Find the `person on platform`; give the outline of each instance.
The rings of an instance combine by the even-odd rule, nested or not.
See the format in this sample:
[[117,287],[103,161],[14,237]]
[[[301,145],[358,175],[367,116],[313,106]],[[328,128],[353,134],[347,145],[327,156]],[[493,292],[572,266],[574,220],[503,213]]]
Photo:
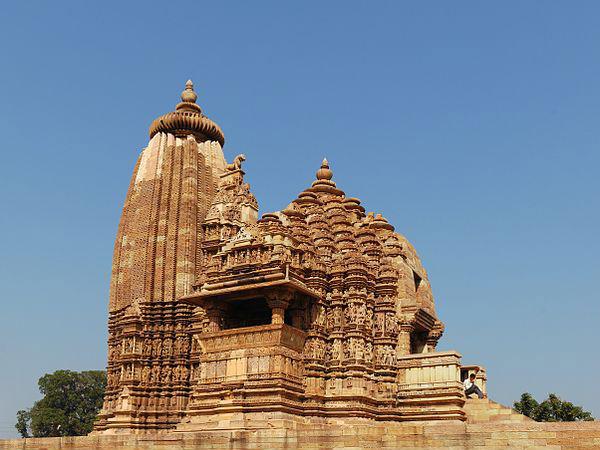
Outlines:
[[465,395],[468,399],[471,394],[476,393],[479,397],[481,399],[485,398],[483,393],[479,388],[479,387],[475,385],[476,374],[475,373],[471,373],[468,378],[464,380],[464,383]]

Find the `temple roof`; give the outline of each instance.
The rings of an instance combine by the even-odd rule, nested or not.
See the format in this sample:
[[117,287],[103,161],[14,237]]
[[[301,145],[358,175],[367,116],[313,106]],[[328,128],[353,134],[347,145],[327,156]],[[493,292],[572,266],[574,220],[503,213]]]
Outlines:
[[176,107],[176,111],[168,113],[159,117],[152,122],[149,131],[150,138],[160,132],[170,133],[183,136],[190,134],[196,135],[202,138],[219,142],[223,147],[224,143],[224,134],[217,124],[202,114],[202,110],[200,106],[196,104],[197,95],[194,89],[192,80],[188,80],[185,88],[181,95],[181,101]]

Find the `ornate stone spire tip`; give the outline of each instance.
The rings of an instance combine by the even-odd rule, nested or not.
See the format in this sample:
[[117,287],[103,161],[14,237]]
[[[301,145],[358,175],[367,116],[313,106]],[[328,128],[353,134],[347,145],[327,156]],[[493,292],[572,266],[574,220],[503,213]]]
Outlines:
[[188,80],[186,83],[186,86],[184,90],[181,95],[181,98],[182,102],[187,103],[195,103],[197,99],[197,94],[195,93],[192,80]]
[[329,166],[328,162],[326,158],[324,158],[321,165],[320,169],[317,171],[316,176],[318,180],[331,180],[333,173],[330,169]]

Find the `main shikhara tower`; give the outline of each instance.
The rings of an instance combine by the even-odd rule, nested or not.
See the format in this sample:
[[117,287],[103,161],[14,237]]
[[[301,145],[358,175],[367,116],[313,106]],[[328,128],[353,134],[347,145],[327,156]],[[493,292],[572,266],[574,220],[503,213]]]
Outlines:
[[329,163],[324,159],[314,181],[283,210],[258,216],[258,203],[244,179],[241,154],[229,165],[223,155],[224,136],[218,125],[202,114],[192,82],[188,82],[175,111],[157,118],[150,127],[150,143],[141,153],[132,176],[116,238],[113,261],[109,304],[108,381],[104,404],[95,427],[95,434],[165,430],[256,429],[356,418],[367,421],[464,420],[460,357],[456,352],[434,352],[445,327],[436,315],[428,276],[411,244],[380,214],[367,213],[357,198],[347,196],[335,183]]

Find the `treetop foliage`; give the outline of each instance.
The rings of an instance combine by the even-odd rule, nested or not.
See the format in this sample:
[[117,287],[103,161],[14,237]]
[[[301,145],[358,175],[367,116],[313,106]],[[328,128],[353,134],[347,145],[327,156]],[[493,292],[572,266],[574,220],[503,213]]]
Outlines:
[[530,393],[522,393],[520,401],[514,403],[513,408],[518,412],[539,422],[585,421],[593,421],[594,419],[590,412],[584,411],[582,407],[574,405],[573,403],[561,400],[556,394],[551,393],[542,403],[538,403]]
[[85,435],[92,431],[93,423],[98,412],[101,408],[106,384],[106,371],[88,371],[76,372],[68,370],[58,370],[51,374],[46,374],[39,379],[38,384],[40,392],[44,397],[27,410],[21,410],[17,412],[17,422],[15,426],[22,437],[40,437],[63,436]]

